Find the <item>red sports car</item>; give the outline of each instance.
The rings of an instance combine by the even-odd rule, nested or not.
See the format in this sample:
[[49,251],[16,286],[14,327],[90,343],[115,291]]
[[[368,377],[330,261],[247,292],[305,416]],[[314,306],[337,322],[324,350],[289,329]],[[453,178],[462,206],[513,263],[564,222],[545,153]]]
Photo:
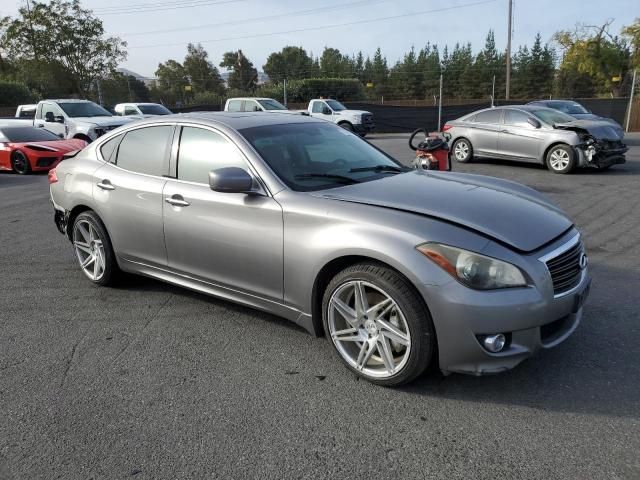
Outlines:
[[19,174],[27,174],[33,171],[46,171],[56,166],[66,153],[82,149],[88,144],[84,140],[76,139],[65,140],[46,130],[29,126],[6,126],[0,126],[0,170],[12,170]]

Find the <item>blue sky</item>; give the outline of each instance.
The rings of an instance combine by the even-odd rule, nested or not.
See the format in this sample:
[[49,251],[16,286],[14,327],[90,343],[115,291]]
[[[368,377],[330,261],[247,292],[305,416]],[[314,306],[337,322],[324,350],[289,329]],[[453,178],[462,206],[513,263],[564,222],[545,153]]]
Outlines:
[[[488,29],[494,29],[498,48],[506,48],[508,0],[449,0],[445,2],[430,0],[160,0],[116,0],[112,1],[84,0],[82,5],[93,10],[103,21],[107,32],[128,42],[128,59],[121,65],[145,76],[152,76],[159,63],[171,58],[181,61],[185,56],[187,42],[202,42],[216,65],[225,51],[241,49],[260,70],[269,54],[287,45],[301,46],[309,52],[320,54],[326,45],[350,54],[360,50],[371,56],[379,45],[391,65],[413,45],[419,48],[428,42],[440,45],[471,42],[475,50],[481,48]],[[612,31],[618,33],[621,27],[640,15],[640,3],[636,0],[609,0],[605,3],[592,0],[515,0],[514,15],[514,45],[530,43],[537,32],[548,42],[556,30],[573,28],[579,23],[600,25],[609,18],[614,19]],[[17,0],[0,0],[0,15],[13,15],[17,9]],[[289,14],[303,11],[309,13],[302,15]],[[150,8],[162,9],[149,12]]]

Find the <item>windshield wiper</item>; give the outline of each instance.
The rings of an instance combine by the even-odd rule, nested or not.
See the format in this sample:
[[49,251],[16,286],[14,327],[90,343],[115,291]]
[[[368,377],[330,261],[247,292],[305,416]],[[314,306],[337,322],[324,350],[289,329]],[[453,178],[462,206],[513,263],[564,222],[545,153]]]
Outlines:
[[350,177],[341,175],[324,173],[307,173],[303,174],[295,175],[294,179],[305,180],[303,179],[324,178],[331,179],[344,183],[353,184],[361,182]]
[[389,165],[377,165],[375,166],[354,168],[350,170],[350,173],[371,171],[376,172],[387,172],[400,173],[406,171],[406,168],[402,168],[397,166]]

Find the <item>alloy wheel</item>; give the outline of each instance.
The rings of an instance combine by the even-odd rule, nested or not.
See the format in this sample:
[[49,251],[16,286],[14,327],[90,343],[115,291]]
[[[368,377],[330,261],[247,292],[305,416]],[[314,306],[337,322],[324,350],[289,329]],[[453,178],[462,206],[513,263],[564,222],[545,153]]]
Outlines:
[[563,149],[555,149],[551,154],[549,160],[551,167],[555,170],[564,170],[569,165],[570,159],[569,153]]
[[93,281],[97,281],[101,279],[105,272],[105,251],[103,243],[98,233],[93,225],[87,220],[82,219],[75,222],[73,233],[73,243],[77,258],[84,273]]
[[20,152],[16,152],[14,155],[12,163],[13,163],[13,167],[16,173],[21,174],[26,174],[29,170],[28,160],[25,155]]
[[457,160],[462,161],[466,159],[468,157],[469,153],[469,146],[467,142],[463,141],[458,141],[455,146],[454,150],[454,154]]
[[411,350],[411,339],[408,324],[403,313],[396,302],[384,290],[369,282],[358,280],[353,280],[340,285],[333,293],[328,304],[328,325],[331,338],[338,352],[348,364],[366,376],[381,379],[392,377],[402,370],[409,358]]

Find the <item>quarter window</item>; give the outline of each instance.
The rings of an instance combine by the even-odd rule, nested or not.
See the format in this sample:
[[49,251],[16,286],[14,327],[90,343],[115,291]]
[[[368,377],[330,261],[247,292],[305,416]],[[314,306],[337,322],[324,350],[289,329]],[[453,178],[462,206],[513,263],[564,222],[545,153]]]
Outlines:
[[500,123],[501,110],[494,109],[478,113],[475,117],[474,121],[480,123],[496,124]]
[[157,176],[161,176],[165,174],[165,161],[168,147],[172,137],[173,126],[154,126],[134,130],[127,133],[118,147],[117,160],[117,165],[124,169],[139,173]]
[[102,156],[104,160],[108,162],[116,159],[111,158],[113,153],[122,137],[122,135],[119,135],[107,141],[100,147],[100,151]]
[[247,165],[242,155],[235,145],[221,135],[209,130],[191,127],[183,127],[180,139],[177,167],[177,179],[186,181],[207,184],[209,172],[215,169],[226,167],[239,167],[247,170]]

